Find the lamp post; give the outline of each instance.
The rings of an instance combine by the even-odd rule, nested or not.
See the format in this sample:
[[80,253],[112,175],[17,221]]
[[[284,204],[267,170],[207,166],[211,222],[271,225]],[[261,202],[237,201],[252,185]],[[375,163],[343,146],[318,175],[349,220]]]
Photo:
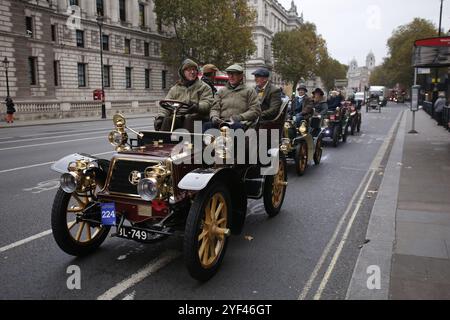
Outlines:
[[99,15],[97,17],[97,23],[99,27],[100,56],[101,64],[101,83],[102,97],[101,95],[102,101],[102,114],[101,119],[106,119],[105,95],[104,90],[104,76],[103,55],[103,36],[102,32],[103,22],[103,16]]
[[9,80],[8,74],[9,62],[6,56],[2,62],[2,64],[5,69],[6,80],[7,92],[7,97],[10,97]]

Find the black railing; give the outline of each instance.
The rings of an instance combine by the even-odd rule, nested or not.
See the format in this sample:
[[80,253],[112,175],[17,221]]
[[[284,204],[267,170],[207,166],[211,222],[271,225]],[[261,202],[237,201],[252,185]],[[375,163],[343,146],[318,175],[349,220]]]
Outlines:
[[442,124],[444,127],[446,129],[450,131],[450,125],[449,127],[450,119],[450,106],[445,106],[443,110],[442,117]]
[[433,107],[432,102],[425,101],[422,103],[423,109],[423,110],[431,116],[432,114],[432,109]]

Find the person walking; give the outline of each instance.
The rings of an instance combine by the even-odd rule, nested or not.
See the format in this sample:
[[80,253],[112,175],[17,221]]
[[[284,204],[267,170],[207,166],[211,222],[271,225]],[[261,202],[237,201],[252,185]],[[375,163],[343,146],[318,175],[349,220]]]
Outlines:
[[14,121],[14,113],[16,112],[15,105],[13,102],[11,97],[9,96],[6,97],[5,102],[7,109],[6,114],[7,112],[6,118],[6,122],[9,123],[13,123]]

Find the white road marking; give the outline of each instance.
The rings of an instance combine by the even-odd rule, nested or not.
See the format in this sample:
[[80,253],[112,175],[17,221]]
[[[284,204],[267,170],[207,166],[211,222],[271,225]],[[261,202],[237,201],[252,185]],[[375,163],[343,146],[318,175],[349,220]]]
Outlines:
[[132,275],[115,286],[108,290],[103,294],[98,297],[97,296],[97,300],[111,300],[113,299],[128,289],[137,284],[163,267],[179,256],[180,252],[169,250],[161,255],[159,258],[154,260]]
[[[4,141],[0,142],[0,144],[4,144],[17,143],[33,141],[40,140],[50,139],[54,139],[66,137],[70,137],[78,135],[82,135],[95,134],[108,132],[112,130],[112,128],[104,128],[102,131],[102,129],[94,131],[87,132],[73,133],[63,135],[55,136],[42,137],[38,138],[22,139],[11,141]],[[136,130],[154,127],[152,126],[142,126],[144,127],[139,127],[135,128]],[[46,133],[46,135],[51,135],[51,133]],[[43,135],[45,134],[40,134]]]
[[[386,139],[379,149],[369,168],[349,203],[335,230],[335,231],[324,250],[310,277],[302,291],[298,299],[300,300],[304,300],[311,289],[313,284],[324,264],[326,259],[328,256],[343,226],[345,221],[350,213],[351,209],[356,198],[363,186],[365,191],[367,189],[370,184],[375,172],[379,167],[389,145],[389,142],[394,133],[396,125],[404,113],[404,112],[399,113],[399,114],[391,127]],[[313,298],[320,298],[320,296],[327,284],[341,251],[339,250],[340,246],[344,244],[346,239],[344,233],[334,255],[320,284],[319,288]],[[353,222],[353,220],[349,221],[346,229],[350,230]],[[366,194],[363,192],[360,196],[362,197]]]
[[[15,171],[32,168],[40,166],[50,165],[54,163],[55,163],[55,161],[51,161],[51,162],[40,163],[27,166],[19,167],[10,169],[0,170],[0,174],[3,173]],[[111,151],[107,152],[94,154],[91,155],[95,156],[103,155],[113,153],[116,151]]]
[[0,248],[0,253],[4,252],[11,249],[22,245],[27,243],[45,236],[51,234],[52,232],[52,230],[50,229],[45,231],[27,238],[13,243],[6,246]]
[[134,299],[136,292],[137,291],[133,291],[133,292],[125,296],[122,300],[134,300]]
[[52,142],[37,144],[28,145],[22,146],[17,146],[13,147],[1,148],[0,151],[3,151],[17,149],[21,149],[33,147],[38,147],[42,146],[59,144],[71,142],[83,141],[87,140],[104,139],[106,140],[106,138],[102,136],[103,137],[96,137],[84,138],[69,140],[60,141]]

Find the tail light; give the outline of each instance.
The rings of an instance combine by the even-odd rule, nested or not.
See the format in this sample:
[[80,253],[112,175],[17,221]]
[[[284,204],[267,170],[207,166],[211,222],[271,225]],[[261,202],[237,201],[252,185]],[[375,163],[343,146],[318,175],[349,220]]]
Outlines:
[[334,115],[330,115],[330,119],[331,121],[335,121],[336,120],[336,116]]

